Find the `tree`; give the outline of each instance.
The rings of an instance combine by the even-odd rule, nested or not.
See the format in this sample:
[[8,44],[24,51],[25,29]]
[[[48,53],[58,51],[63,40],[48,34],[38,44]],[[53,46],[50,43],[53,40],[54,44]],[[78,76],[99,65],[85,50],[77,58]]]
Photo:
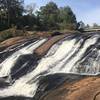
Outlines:
[[90,27],[88,23],[85,27],[85,28],[89,29]]
[[57,21],[58,23],[58,18],[59,10],[56,4],[52,2],[49,2],[46,6],[42,6],[40,9],[40,12],[39,10],[37,15],[41,23],[41,25],[42,29],[47,30],[51,30],[59,28],[58,27],[57,23],[58,25]]
[[85,26],[84,22],[82,21],[81,21],[77,23],[77,29],[82,32],[84,30]]
[[[0,12],[4,12],[5,13],[5,17],[2,18],[6,21],[8,27],[9,27],[13,24],[16,25],[18,20],[19,20],[22,15],[24,10],[23,6],[23,2],[25,1],[22,0],[0,0]],[[3,14],[0,15],[1,17],[2,15]]]
[[27,30],[35,30],[36,22],[36,18],[34,14],[31,15],[27,14],[29,15],[25,15],[23,16],[21,22],[20,20],[21,24],[19,24],[23,26],[23,28],[27,27]]
[[[40,7],[41,8],[37,11],[38,12],[34,14],[35,6],[37,6],[33,3],[30,4],[26,6],[26,10],[23,6],[24,0],[0,0],[0,28],[1,28],[0,30],[6,28],[4,29],[11,27],[12,25],[14,26],[18,26],[16,27],[21,29],[27,26],[29,27],[29,29],[41,30],[46,31],[50,30],[65,29],[76,29],[77,22],[76,19],[75,15],[72,10],[69,6],[59,8],[54,2],[50,2],[44,6]],[[22,13],[25,12],[24,14]],[[1,27],[3,26],[4,28]]]
[[93,28],[98,28],[100,26],[96,23],[94,23],[93,26]]
[[75,15],[69,6],[65,7],[61,7],[60,10],[59,19],[60,23],[59,21],[61,29],[76,29],[76,25],[77,23]]
[[32,16],[35,9],[36,5],[35,3],[34,3],[32,3],[26,6],[26,13],[31,16],[31,14]]
[[4,28],[8,26],[7,21],[7,10],[5,4],[6,3],[5,0],[0,0],[0,30],[4,29],[6,29]]

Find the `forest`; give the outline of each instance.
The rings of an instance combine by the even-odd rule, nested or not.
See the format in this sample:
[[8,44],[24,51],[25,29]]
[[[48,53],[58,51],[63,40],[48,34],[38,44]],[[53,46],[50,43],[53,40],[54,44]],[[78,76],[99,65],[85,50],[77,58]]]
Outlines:
[[[91,26],[87,25],[89,24],[85,25],[83,21],[80,21],[78,22],[75,14],[71,8],[71,7],[66,4],[67,5],[63,7],[59,7],[55,2],[49,2],[45,5],[41,6],[38,10],[36,7],[36,4],[34,3],[29,4],[25,5],[25,0],[0,0],[0,41],[2,41],[12,37],[21,36],[29,35],[28,31],[30,31],[30,34],[34,34],[40,32],[39,34],[41,34],[41,32],[43,32],[47,33],[46,35],[50,34],[55,31],[63,33],[66,32],[68,33],[69,31],[73,32],[78,31],[79,33],[79,31],[83,32],[84,28],[88,28],[87,29]],[[93,27],[95,28],[99,27],[95,22]],[[43,34],[44,36],[44,33]]]
[[56,30],[67,29],[76,30],[78,25],[75,14],[74,13],[70,7],[66,5],[65,7],[58,7],[55,2],[50,2],[44,6],[41,6],[39,10],[34,11],[35,4],[33,4],[27,5],[25,8],[24,1],[25,0],[0,0],[0,31],[16,26],[19,29],[27,28],[25,29],[30,30],[45,31],[52,30]]

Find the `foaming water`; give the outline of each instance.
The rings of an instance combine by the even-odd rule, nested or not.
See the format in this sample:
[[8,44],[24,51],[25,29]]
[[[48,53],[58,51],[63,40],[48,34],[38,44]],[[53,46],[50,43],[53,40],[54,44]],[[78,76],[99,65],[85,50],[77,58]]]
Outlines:
[[[34,97],[35,94],[39,85],[39,80],[40,82],[41,77],[45,77],[45,76],[54,74],[59,73],[57,74],[64,73],[71,73],[83,75],[96,75],[100,73],[100,35],[98,34],[90,34],[86,33],[88,34],[76,34],[68,36],[58,42],[52,46],[45,56],[44,56],[40,59],[36,59],[38,56],[34,54],[34,50],[46,41],[48,39],[44,39],[38,40],[19,50],[14,53],[3,61],[0,65],[0,77],[4,77],[8,76],[7,80],[9,80],[10,84],[10,86],[8,86],[0,90],[0,97],[15,96]],[[17,66],[19,66],[18,63],[21,62],[20,67]],[[26,67],[28,67],[27,71],[25,72]],[[32,63],[32,62],[36,62],[37,63]],[[14,72],[12,70],[13,68]],[[19,77],[16,76],[19,75]],[[16,70],[16,74],[15,72]],[[10,75],[10,79],[9,77]]]
[[43,40],[39,41],[39,40],[33,43],[32,43],[29,45],[16,52],[5,60],[0,64],[0,77],[3,77],[9,75],[10,71],[10,70],[14,65],[19,57],[22,55],[28,54],[32,54],[34,52],[34,48],[35,49],[40,45],[46,41],[44,38]]

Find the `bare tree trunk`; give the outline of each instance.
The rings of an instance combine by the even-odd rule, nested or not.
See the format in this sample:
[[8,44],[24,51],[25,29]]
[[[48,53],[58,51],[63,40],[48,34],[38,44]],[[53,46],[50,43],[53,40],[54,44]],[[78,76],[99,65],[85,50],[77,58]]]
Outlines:
[[7,26],[10,27],[10,18],[9,9],[9,5],[7,0],[5,0],[7,9],[8,10],[7,17],[8,17],[7,20]]

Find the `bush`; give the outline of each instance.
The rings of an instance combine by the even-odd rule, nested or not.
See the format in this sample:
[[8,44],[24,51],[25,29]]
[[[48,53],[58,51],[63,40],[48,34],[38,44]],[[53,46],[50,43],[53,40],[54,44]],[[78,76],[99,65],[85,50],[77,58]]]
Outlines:
[[0,42],[12,37],[13,37],[12,33],[9,31],[5,31],[1,33],[0,36]]
[[7,39],[18,36],[24,36],[28,33],[23,32],[23,30],[16,30],[16,28],[13,28],[0,32],[0,42],[1,42]]

